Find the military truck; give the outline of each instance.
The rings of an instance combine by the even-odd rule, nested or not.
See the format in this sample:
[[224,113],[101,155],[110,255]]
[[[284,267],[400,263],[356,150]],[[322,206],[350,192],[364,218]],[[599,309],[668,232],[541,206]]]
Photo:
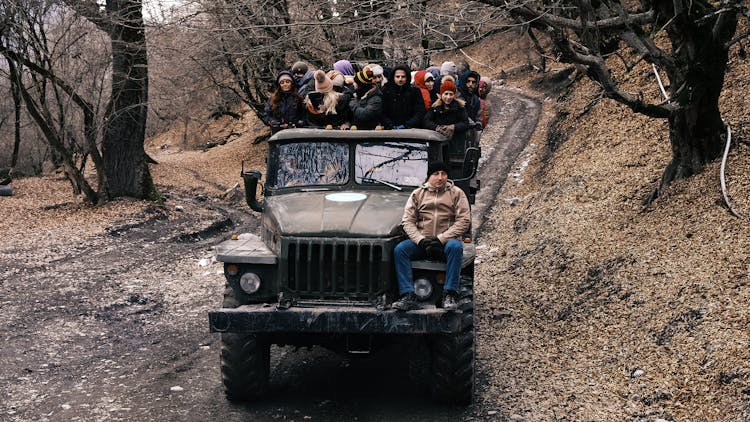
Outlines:
[[246,234],[216,246],[216,259],[224,264],[226,283],[222,308],[209,313],[210,331],[221,333],[221,369],[227,398],[234,401],[256,400],[269,392],[270,345],[305,347],[322,346],[338,352],[359,355],[374,352],[397,342],[407,345],[410,352],[410,374],[429,388],[436,401],[466,405],[472,402],[474,384],[473,278],[475,250],[470,231],[463,236],[464,253],[458,311],[447,311],[438,307],[445,278],[445,262],[413,261],[415,290],[422,308],[404,313],[389,308],[398,295],[392,249],[406,237],[399,223],[410,192],[425,181],[428,162],[439,160],[449,163],[449,177],[466,192],[472,203],[480,182],[475,177],[480,152],[476,137],[468,137],[458,146],[434,131],[418,129],[382,131],[349,131],[314,129],[289,129],[278,132],[268,141],[267,174],[262,185],[263,201],[258,201],[256,189],[262,178],[260,171],[242,169],[247,204],[261,216],[261,236]]

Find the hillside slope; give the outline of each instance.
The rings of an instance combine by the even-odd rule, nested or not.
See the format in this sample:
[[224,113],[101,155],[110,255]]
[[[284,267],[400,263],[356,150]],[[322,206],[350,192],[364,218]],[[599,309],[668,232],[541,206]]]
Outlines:
[[[600,91],[595,84],[583,78],[558,102],[548,98],[544,105],[546,124],[541,124],[517,166],[517,174],[506,183],[489,222],[495,229],[479,239],[483,262],[478,267],[479,353],[481,410],[521,416],[526,420],[750,420],[750,255],[750,181],[750,162],[747,132],[750,120],[745,110],[750,64],[734,55],[721,104],[724,119],[733,127],[735,141],[727,165],[728,190],[734,205],[746,218],[734,218],[723,204],[719,182],[719,162],[710,164],[702,174],[675,183],[645,210],[641,200],[654,189],[670,157],[667,123],[639,116],[610,100],[595,101]],[[660,95],[650,68],[642,67],[627,77],[628,90],[651,97]],[[507,81],[531,91],[536,85],[526,80]]]

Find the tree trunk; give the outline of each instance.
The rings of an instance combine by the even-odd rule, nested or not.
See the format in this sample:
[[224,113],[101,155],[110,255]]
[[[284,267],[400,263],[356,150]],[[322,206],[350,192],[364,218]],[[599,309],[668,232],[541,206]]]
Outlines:
[[14,143],[11,160],[9,177],[13,178],[18,159],[20,145],[21,123],[21,115],[22,99],[18,80],[16,80],[17,74],[14,63],[8,59],[8,65],[10,69],[11,78],[10,79],[11,90],[14,106]]
[[670,140],[672,148],[672,160],[664,171],[659,188],[663,188],[673,181],[691,176],[701,171],[705,164],[717,158],[721,155],[723,143],[722,135],[724,126],[716,103],[712,104],[701,103],[691,107],[680,109],[669,119],[670,127]]
[[113,18],[110,33],[112,49],[112,91],[104,128],[104,135],[102,145],[102,153],[107,178],[109,196],[130,196],[138,198],[150,198],[155,190],[148,168],[144,148],[145,128],[147,113],[148,81],[147,53],[141,0],[107,0],[107,10]]
[[[687,177],[700,172],[705,164],[720,157],[723,149],[723,135],[725,128],[718,105],[720,95],[723,87],[728,61],[728,51],[727,42],[735,32],[737,15],[723,16],[721,22],[710,21],[701,25],[695,25],[683,14],[679,14],[668,31],[675,53],[677,66],[670,76],[670,97],[681,106],[669,118],[672,159],[662,175],[659,190],[675,180]],[[668,4],[663,8],[669,11],[672,4]]]

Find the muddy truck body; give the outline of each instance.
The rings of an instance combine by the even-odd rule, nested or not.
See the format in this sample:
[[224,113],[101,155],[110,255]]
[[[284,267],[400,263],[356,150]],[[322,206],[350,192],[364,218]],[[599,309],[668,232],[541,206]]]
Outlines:
[[210,330],[221,334],[221,368],[227,399],[241,401],[256,400],[269,392],[270,345],[299,347],[322,346],[341,353],[366,354],[396,343],[408,344],[411,375],[440,402],[466,404],[472,402],[474,383],[473,281],[475,248],[470,231],[463,236],[464,253],[458,311],[446,311],[438,307],[445,278],[445,262],[413,261],[415,289],[422,308],[406,312],[390,309],[390,303],[399,297],[393,258],[394,247],[406,238],[400,223],[409,194],[425,181],[428,162],[441,160],[449,164],[449,177],[466,192],[471,204],[479,184],[475,177],[480,153],[476,133],[456,145],[434,131],[418,129],[383,131],[344,131],[313,129],[291,129],[278,132],[269,141],[266,178],[262,184],[263,201],[256,199],[256,190],[262,175],[257,170],[242,171],[248,205],[261,216],[261,235],[243,234],[236,239],[224,241],[216,247],[216,260],[223,262],[226,284],[222,308],[209,313]]

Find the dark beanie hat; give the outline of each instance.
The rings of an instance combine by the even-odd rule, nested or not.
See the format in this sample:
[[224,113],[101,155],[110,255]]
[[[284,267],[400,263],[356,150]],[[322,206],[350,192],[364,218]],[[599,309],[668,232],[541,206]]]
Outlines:
[[356,73],[354,78],[358,85],[367,85],[372,84],[373,80],[373,76],[374,74],[372,70],[366,67],[364,69]]
[[292,68],[292,73],[299,73],[306,74],[308,71],[308,65],[304,62],[300,61],[298,61],[293,64]]
[[444,171],[448,174],[448,168],[446,164],[444,162],[440,161],[433,161],[435,162],[431,162],[428,166],[427,175],[428,178],[434,173],[438,171]]

